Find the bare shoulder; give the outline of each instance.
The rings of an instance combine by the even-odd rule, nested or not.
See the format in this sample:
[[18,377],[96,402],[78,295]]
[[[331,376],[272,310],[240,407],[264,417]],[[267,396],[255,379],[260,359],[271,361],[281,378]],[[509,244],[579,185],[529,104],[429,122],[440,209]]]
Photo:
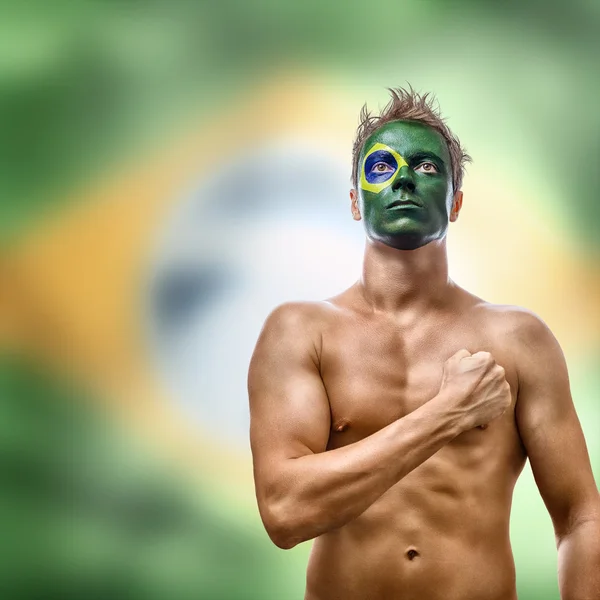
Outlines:
[[511,341],[527,344],[542,340],[552,335],[550,329],[543,319],[532,310],[515,305],[496,304],[482,301],[477,303],[474,309],[480,315],[482,320],[494,333],[510,337]]
[[564,354],[557,339],[545,321],[532,310],[519,306],[484,303],[475,308],[485,314],[483,320],[497,345],[508,363],[512,364],[521,382],[540,372],[542,368],[549,372],[554,370],[554,374],[567,372]]
[[274,308],[266,318],[263,330],[273,331],[279,333],[295,334],[303,336],[307,335],[310,336],[320,332],[330,316],[335,307],[327,301],[295,301],[283,303]]
[[267,355],[272,356],[278,354],[287,356],[291,359],[311,356],[313,363],[319,363],[322,343],[322,332],[334,308],[327,301],[294,301],[281,304],[274,308],[267,317],[261,330],[253,357],[253,365],[257,360],[261,360]]

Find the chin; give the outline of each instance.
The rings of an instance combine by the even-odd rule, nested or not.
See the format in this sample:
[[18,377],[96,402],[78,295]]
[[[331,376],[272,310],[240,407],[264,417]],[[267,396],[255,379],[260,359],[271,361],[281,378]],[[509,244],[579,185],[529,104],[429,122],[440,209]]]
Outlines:
[[424,246],[433,241],[431,236],[424,237],[422,234],[403,233],[394,235],[388,234],[373,236],[373,239],[390,247],[400,250],[415,250]]
[[428,244],[432,240],[424,240],[421,238],[414,238],[409,236],[403,237],[401,238],[395,238],[388,240],[384,241],[385,244],[396,249],[401,250],[415,250],[424,246]]

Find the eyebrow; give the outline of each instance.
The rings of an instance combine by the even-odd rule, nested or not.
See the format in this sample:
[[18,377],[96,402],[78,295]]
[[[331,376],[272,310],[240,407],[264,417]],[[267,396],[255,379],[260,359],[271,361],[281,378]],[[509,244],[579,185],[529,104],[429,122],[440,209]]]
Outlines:
[[445,166],[445,161],[435,153],[427,151],[419,151],[413,154],[412,154],[407,157],[413,165],[417,160],[428,159],[432,159],[440,165]]

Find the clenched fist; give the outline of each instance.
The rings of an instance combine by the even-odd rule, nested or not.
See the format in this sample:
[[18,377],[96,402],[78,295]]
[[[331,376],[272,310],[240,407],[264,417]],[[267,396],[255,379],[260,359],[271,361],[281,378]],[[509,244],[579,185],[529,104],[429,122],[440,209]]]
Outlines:
[[497,364],[489,352],[482,351],[471,354],[467,349],[461,349],[448,359],[444,365],[442,382],[440,388],[440,395],[445,397],[449,410],[457,414],[464,431],[480,426],[484,429],[490,421],[502,415],[511,403],[510,387],[505,377],[505,371],[503,367]]

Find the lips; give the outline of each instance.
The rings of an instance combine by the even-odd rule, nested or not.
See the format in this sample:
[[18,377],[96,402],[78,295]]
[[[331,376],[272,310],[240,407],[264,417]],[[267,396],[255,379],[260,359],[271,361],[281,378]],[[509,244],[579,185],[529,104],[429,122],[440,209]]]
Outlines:
[[386,206],[386,209],[390,209],[398,207],[409,206],[421,207],[423,206],[419,203],[411,199],[400,199],[393,202]]

